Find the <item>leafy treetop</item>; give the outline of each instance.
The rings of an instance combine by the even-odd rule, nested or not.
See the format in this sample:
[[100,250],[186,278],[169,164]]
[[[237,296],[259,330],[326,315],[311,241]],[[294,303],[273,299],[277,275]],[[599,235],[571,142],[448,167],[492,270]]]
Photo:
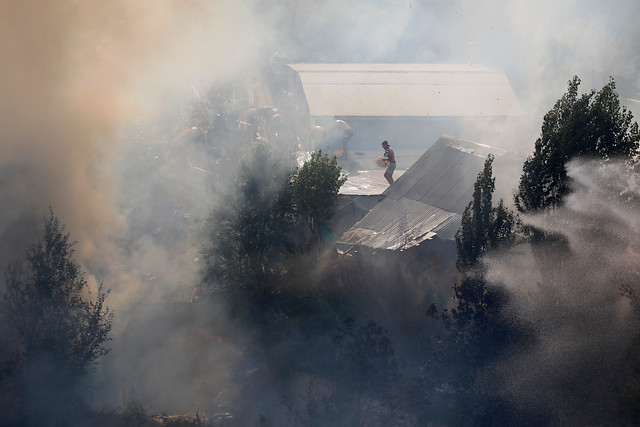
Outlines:
[[342,175],[340,167],[335,156],[330,158],[321,151],[312,154],[310,159],[301,167],[296,170],[292,180],[292,190],[297,212],[303,217],[312,231],[317,235],[321,223],[329,219],[335,214],[340,187],[346,182],[347,178]]
[[87,298],[88,286],[80,266],[72,259],[74,244],[51,210],[49,218],[45,219],[43,238],[30,248],[27,254],[28,268],[24,272],[19,264],[9,269],[6,280],[6,289],[3,301],[3,318],[14,333],[15,369],[17,373],[38,359],[45,357],[52,362],[69,383],[73,383],[99,362],[100,357],[109,351],[107,345],[112,322],[112,313],[104,304],[108,291],[103,291],[101,285],[94,300]]
[[248,156],[241,163],[240,170],[232,187],[225,195],[224,201],[215,208],[210,219],[210,246],[202,253],[207,261],[206,282],[223,277],[233,281],[239,280],[256,271],[262,271],[275,261],[289,244],[290,236],[290,228],[294,219],[294,213],[289,182],[290,170],[280,157],[274,154],[268,145],[259,143],[254,146]]
[[640,135],[637,122],[633,122],[633,115],[624,106],[621,110],[614,79],[597,92],[591,91],[578,97],[579,78],[575,76],[568,84],[568,91],[558,100],[553,108],[545,115],[540,136],[536,141],[534,154],[525,161],[518,189],[514,197],[516,208],[522,213],[558,207],[563,197],[570,191],[565,166],[567,162],[576,157],[581,156],[609,160],[616,156],[629,160],[638,154]]

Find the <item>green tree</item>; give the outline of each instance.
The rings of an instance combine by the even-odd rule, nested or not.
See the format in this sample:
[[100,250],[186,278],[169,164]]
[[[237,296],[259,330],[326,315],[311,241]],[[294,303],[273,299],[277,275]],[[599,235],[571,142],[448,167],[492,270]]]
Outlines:
[[525,326],[505,316],[505,310],[508,305],[510,296],[503,287],[487,282],[483,276],[464,276],[454,287],[455,308],[439,310],[433,304],[427,309],[427,314],[438,321],[444,328],[444,336],[436,336],[428,358],[418,378],[427,404],[420,410],[423,423],[432,422],[456,425],[512,425],[509,403],[501,400],[491,381],[490,369],[509,356],[510,349],[523,349],[531,335]]
[[640,135],[637,123],[633,121],[633,115],[625,107],[621,108],[613,78],[598,92],[592,91],[578,96],[579,79],[576,75],[568,84],[568,90],[544,117],[540,137],[536,140],[534,153],[525,161],[518,189],[514,197],[516,207],[520,213],[545,210],[559,206],[563,198],[570,190],[565,163],[576,157],[598,158],[606,161],[616,157],[630,160],[638,154]]
[[260,300],[267,297],[266,293],[265,279],[271,275],[278,275],[282,258],[291,246],[291,234],[295,216],[290,187],[290,174],[293,168],[289,168],[265,143],[256,143],[248,155],[241,163],[239,172],[231,189],[226,193],[213,211],[209,221],[210,242],[203,254],[206,261],[205,283],[213,285],[216,291],[226,295],[232,306],[238,308],[237,304],[244,304],[256,298]]
[[330,157],[320,151],[312,154],[310,159],[304,163],[302,167],[297,169],[292,180],[292,189],[296,210],[304,219],[314,235],[318,236],[320,224],[333,216],[336,212],[339,188],[347,181],[346,176],[342,176],[341,169],[338,165],[336,157]]
[[485,161],[483,170],[479,174],[474,187],[473,199],[465,209],[463,213],[461,227],[456,234],[455,238],[457,247],[457,267],[462,272],[467,271],[476,265],[481,255],[488,250],[495,248],[500,244],[513,240],[513,230],[515,222],[515,218],[512,212],[504,206],[502,198],[497,207],[493,207],[492,198],[495,187],[495,179],[492,175],[492,165],[495,157],[490,154]]
[[51,416],[51,411],[59,411],[61,407],[68,407],[71,395],[77,397],[74,389],[82,378],[99,363],[100,358],[109,352],[108,344],[113,315],[105,304],[107,292],[100,286],[94,299],[90,298],[87,282],[79,265],[72,259],[74,244],[51,210],[49,217],[45,219],[44,233],[42,239],[30,248],[26,254],[27,268],[23,269],[20,263],[9,268],[5,283],[5,291],[2,302],[2,320],[8,328],[5,339],[9,346],[5,350],[5,386],[14,385],[23,414],[31,416],[37,412],[44,416]]
[[[459,425],[483,424],[488,422],[511,423],[512,410],[507,403],[496,397],[488,383],[481,382],[482,376],[491,365],[507,354],[509,348],[523,343],[527,337],[526,328],[509,320],[504,313],[510,297],[505,289],[497,284],[489,283],[485,277],[485,268],[480,262],[481,257],[489,251],[513,242],[515,219],[513,212],[505,207],[502,199],[496,208],[492,203],[495,181],[492,175],[493,155],[489,155],[474,185],[473,199],[463,213],[461,227],[456,234],[457,256],[456,265],[461,274],[453,288],[456,307],[439,311],[433,303],[426,313],[441,323],[445,331],[445,338],[436,340],[440,345],[434,346],[431,358],[419,378],[421,385],[427,389],[426,397],[432,405],[425,405],[421,417],[422,422],[434,421]],[[442,410],[440,406],[446,406],[451,410]]]

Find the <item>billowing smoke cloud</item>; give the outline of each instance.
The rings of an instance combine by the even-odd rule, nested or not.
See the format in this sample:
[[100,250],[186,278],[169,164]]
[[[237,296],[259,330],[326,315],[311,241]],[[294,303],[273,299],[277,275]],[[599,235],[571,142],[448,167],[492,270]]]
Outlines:
[[638,338],[638,310],[634,311],[629,293],[638,294],[640,250],[639,205],[640,188],[635,175],[623,163],[608,163],[572,162],[567,169],[575,188],[563,207],[544,215],[525,217],[525,222],[550,232],[564,235],[571,250],[538,256],[528,250],[519,249],[490,259],[489,278],[505,285],[514,297],[513,314],[532,326],[538,335],[536,345],[510,362],[500,371],[506,378],[507,389],[522,402],[540,402],[559,410],[565,422],[574,423],[615,420],[622,408],[628,378],[625,369],[628,363],[630,345]]
[[[183,169],[170,170],[171,177],[131,175],[132,164],[140,159],[131,158],[131,135],[127,134],[137,116],[152,121],[181,105],[186,92],[191,97],[190,86],[199,87],[226,80],[246,70],[261,46],[260,30],[251,11],[239,2],[191,2],[145,1],[140,2],[66,1],[40,2],[27,0],[23,2],[3,2],[0,6],[0,55],[2,59],[0,85],[0,195],[3,207],[0,217],[0,260],[4,266],[24,256],[25,249],[39,238],[43,221],[50,205],[77,243],[76,255],[88,274],[87,279],[92,287],[102,280],[112,291],[107,303],[115,312],[113,359],[105,361],[112,371],[105,376],[114,379],[113,389],[119,392],[142,380],[130,376],[120,385],[120,367],[131,366],[133,358],[146,362],[139,354],[149,354],[140,339],[153,316],[146,305],[138,317],[131,315],[140,301],[152,304],[181,289],[190,294],[196,269],[197,244],[179,248],[153,240],[153,234],[131,219],[131,212],[141,200],[148,203],[146,219],[154,217],[152,202],[162,206],[164,194],[148,196],[154,179],[188,185],[194,180],[179,176]],[[168,342],[181,325],[162,328]],[[140,346],[119,354],[115,352],[135,343]],[[187,188],[193,198],[200,195],[199,188]],[[162,369],[162,364],[146,363],[154,369]],[[121,340],[125,331],[135,338]]]
[[[585,88],[601,87],[610,74],[619,79],[626,98],[636,98],[640,88],[635,65],[640,32],[634,21],[640,7],[634,0],[611,3],[587,1],[552,2],[500,1],[488,5],[470,0],[431,2],[383,0],[379,1],[185,1],[22,1],[0,2],[0,199],[0,259],[3,265],[22,256],[26,246],[38,238],[38,229],[49,205],[78,243],[77,254],[93,282],[102,281],[113,290],[108,302],[116,312],[113,351],[105,361],[100,382],[106,390],[104,398],[110,404],[132,386],[150,406],[163,411],[169,402],[187,409],[200,402],[191,379],[208,376],[224,382],[218,369],[232,359],[233,348],[214,353],[209,346],[194,348],[184,347],[184,329],[179,316],[162,317],[165,306],[152,304],[174,294],[188,293],[197,279],[197,233],[189,234],[186,246],[172,245],[172,239],[159,241],[141,225],[132,220],[135,202],[148,203],[144,218],[151,218],[160,196],[141,194],[162,178],[171,182],[176,194],[192,193],[188,201],[203,200],[202,183],[176,169],[168,176],[123,175],[123,158],[132,139],[125,133],[138,116],[146,120],[179,106],[193,85],[204,92],[211,84],[234,78],[259,75],[265,59],[277,51],[293,61],[464,63],[473,61],[507,73],[531,121],[519,131],[510,133],[519,152],[529,153],[543,114],[566,89],[566,83],[575,73],[584,79]],[[598,252],[607,263],[622,262],[578,234],[571,239],[579,256]],[[624,216],[616,224],[612,232],[626,230],[628,218]],[[531,256],[514,257],[514,262],[531,263]],[[531,284],[541,280],[531,264]],[[593,278],[607,270],[590,268]],[[609,288],[596,288],[593,292],[608,294]],[[577,208],[565,215],[585,215]],[[530,316],[547,318],[532,308]],[[209,343],[218,337],[205,336]]]
[[227,78],[245,64],[251,47],[259,45],[256,40],[249,40],[243,28],[252,27],[251,17],[241,6],[227,2],[216,2],[215,7],[205,2],[189,2],[178,5],[170,2],[93,2],[58,1],[50,2],[25,1],[21,2],[5,2],[0,6],[2,71],[0,90],[3,100],[0,107],[0,169],[3,210],[0,220],[3,259],[14,257],[35,235],[30,230],[45,214],[50,204],[79,242],[78,252],[82,257],[94,256],[120,222],[115,193],[118,181],[111,171],[113,156],[122,141],[121,133],[126,122],[155,106],[172,103],[176,91],[203,79]]

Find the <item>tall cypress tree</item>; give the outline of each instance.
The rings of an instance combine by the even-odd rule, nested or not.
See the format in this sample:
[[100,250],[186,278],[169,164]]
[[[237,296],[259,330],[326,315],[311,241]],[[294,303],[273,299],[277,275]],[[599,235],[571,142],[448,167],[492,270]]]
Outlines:
[[495,187],[495,179],[492,175],[492,165],[495,157],[490,154],[485,161],[484,168],[479,174],[474,187],[473,199],[465,209],[463,213],[461,227],[455,235],[458,256],[456,265],[461,272],[465,272],[476,265],[481,255],[491,248],[495,248],[501,243],[512,239],[515,220],[513,213],[504,206],[502,199],[496,208],[492,206],[492,197]]

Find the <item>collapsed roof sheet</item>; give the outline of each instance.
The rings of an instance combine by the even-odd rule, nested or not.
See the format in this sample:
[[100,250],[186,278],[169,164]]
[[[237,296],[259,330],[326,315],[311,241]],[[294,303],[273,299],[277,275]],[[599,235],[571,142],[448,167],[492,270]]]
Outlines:
[[362,245],[377,248],[394,249],[404,249],[416,245],[426,239],[430,239],[436,234],[434,230],[441,228],[449,222],[456,220],[456,214],[403,197],[399,200],[384,199],[366,216],[340,238],[339,242],[354,245]]
[[299,75],[311,116],[352,117],[471,117],[520,116],[522,112],[514,93],[505,75],[480,66],[457,64],[450,65],[436,64],[288,64]]

